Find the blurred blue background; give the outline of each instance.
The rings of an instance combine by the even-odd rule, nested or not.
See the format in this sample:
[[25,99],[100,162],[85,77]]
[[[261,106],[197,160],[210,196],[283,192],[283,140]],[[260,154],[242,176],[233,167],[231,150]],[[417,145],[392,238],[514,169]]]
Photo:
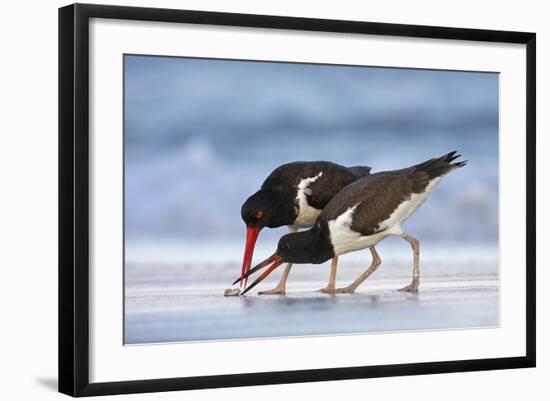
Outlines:
[[[240,260],[244,246],[244,225],[240,217],[240,207],[244,200],[259,188],[266,176],[280,164],[297,160],[328,160],[345,165],[370,165],[375,171],[402,168],[457,149],[469,161],[468,165],[445,178],[427,202],[404,224],[404,229],[419,239],[446,246],[450,244],[473,245],[493,250],[498,249],[498,74],[484,73],[215,60],[141,56],[125,56],[125,227],[127,258],[138,262],[146,248],[151,251],[173,244],[173,259],[191,257],[191,249],[206,247],[205,258],[222,253],[232,261]],[[263,231],[258,246],[273,251],[276,240],[287,231],[283,228]],[[166,251],[158,251],[157,256],[168,257]]]

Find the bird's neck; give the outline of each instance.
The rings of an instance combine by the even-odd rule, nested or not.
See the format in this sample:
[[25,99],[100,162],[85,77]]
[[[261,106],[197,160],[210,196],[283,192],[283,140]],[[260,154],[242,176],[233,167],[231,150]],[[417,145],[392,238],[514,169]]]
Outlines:
[[322,263],[334,257],[335,256],[328,229],[329,228],[319,222],[312,228],[304,232],[307,237],[305,243],[307,244],[305,247],[309,258],[311,259],[311,263],[317,264]]

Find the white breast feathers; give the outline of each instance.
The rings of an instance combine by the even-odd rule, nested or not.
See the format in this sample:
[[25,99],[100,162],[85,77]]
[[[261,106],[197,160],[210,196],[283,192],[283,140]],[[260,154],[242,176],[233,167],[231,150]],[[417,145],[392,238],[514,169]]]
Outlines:
[[302,179],[298,185],[296,200],[297,217],[292,225],[299,228],[304,227],[309,227],[313,225],[316,219],[321,212],[321,210],[310,206],[307,201],[307,195],[311,195],[311,189],[309,188],[310,184],[316,181],[324,174],[321,172],[315,176]]

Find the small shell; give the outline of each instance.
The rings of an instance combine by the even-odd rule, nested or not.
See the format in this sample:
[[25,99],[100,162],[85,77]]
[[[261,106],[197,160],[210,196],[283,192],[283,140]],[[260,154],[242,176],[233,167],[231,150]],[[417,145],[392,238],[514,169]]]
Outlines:
[[230,289],[225,289],[224,294],[224,296],[236,296],[240,295],[240,289],[238,288],[228,288]]

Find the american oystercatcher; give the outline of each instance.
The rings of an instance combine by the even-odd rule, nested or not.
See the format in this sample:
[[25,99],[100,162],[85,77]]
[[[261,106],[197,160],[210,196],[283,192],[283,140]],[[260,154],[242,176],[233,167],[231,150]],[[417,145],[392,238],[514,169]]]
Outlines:
[[[236,280],[233,284],[239,282],[245,286],[252,260],[255,243],[261,229],[265,227],[274,228],[288,225],[290,233],[296,232],[300,228],[311,227],[323,209],[334,195],[349,184],[370,174],[371,167],[365,166],[345,167],[328,161],[313,161],[311,162],[294,162],[282,165],[274,170],[266,179],[259,190],[247,199],[242,206],[241,215],[247,227],[246,243],[241,273],[241,278]],[[260,294],[285,294],[286,283],[292,264],[288,263],[278,285],[271,290],[262,292]],[[332,269],[336,269],[337,259],[335,256]]]
[[326,292],[337,293],[352,293],[380,266],[380,259],[374,247],[378,242],[391,235],[399,236],[409,242],[413,251],[413,267],[412,282],[400,290],[405,291],[416,292],[419,285],[419,241],[401,230],[401,225],[427,198],[444,175],[455,169],[466,165],[466,161],[452,162],[459,157],[454,151],[441,157],[432,159],[406,169],[376,173],[355,181],[343,189],[330,200],[318,217],[313,227],[308,230],[283,236],[278,243],[277,251],[270,257],[246,273],[247,276],[271,264],[242,294],[249,291],[265,278],[282,263],[308,263],[319,264],[343,254],[354,251],[369,248],[373,257],[372,265],[350,285],[343,288],[335,288],[335,268],[332,272]]

